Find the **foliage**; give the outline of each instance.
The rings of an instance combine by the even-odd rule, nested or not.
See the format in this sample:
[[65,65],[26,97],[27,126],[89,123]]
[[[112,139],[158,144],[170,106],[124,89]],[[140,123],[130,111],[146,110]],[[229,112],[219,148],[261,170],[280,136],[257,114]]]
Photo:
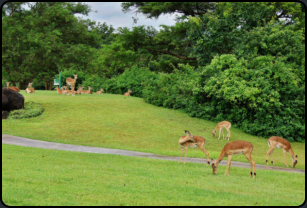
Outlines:
[[198,88],[198,101],[204,105],[203,109],[205,114],[215,121],[224,120],[228,120],[248,133],[265,137],[276,135],[283,137],[290,141],[303,141],[305,137],[305,115],[304,111],[305,105],[305,88],[301,79],[291,65],[285,63],[284,58],[276,58],[269,56],[259,56],[249,61],[242,58],[238,61],[234,55],[222,55],[214,58],[209,66],[205,67],[202,73],[202,78],[199,86],[202,86],[202,90]]
[[144,100],[149,103],[159,106],[176,109],[185,109],[189,104],[193,102],[194,98],[193,97],[193,88],[197,82],[197,78],[199,74],[192,66],[179,64],[179,69],[175,68],[174,72],[169,74],[162,73],[158,73],[155,79],[147,79],[144,84],[143,95]]
[[155,18],[157,19],[160,15],[165,14],[169,14],[178,13],[182,15],[182,17],[177,17],[177,20],[183,19],[187,17],[187,16],[191,16],[202,15],[209,11],[214,9],[215,4],[211,2],[123,2],[122,4],[122,8],[123,12],[127,13],[128,12],[133,11],[137,14],[140,13],[147,16],[147,18]]
[[[94,23],[88,20],[78,20],[73,14],[78,13],[87,14],[90,10],[87,5],[80,3],[50,2],[38,2],[34,3],[27,3],[31,10],[22,9],[17,13],[10,12],[10,9],[5,7],[4,15],[2,21],[2,33],[4,34],[2,38],[2,64],[5,71],[2,75],[6,76],[9,81],[20,83],[22,89],[35,78],[45,81],[49,86],[53,79],[53,76],[66,67],[70,67],[71,64],[77,64],[80,68],[84,70],[90,61],[93,50],[90,48],[96,45],[98,40],[98,36],[93,27]],[[10,6],[18,5],[18,3],[9,3]],[[88,30],[91,26],[91,31]]]
[[88,85],[89,86],[93,89],[92,92],[100,91],[99,90],[104,87],[102,87],[106,79],[105,77],[99,77],[98,75],[94,74],[95,75],[90,75],[86,76],[86,78],[83,82],[82,80],[82,85],[84,88],[84,90],[88,89]]
[[41,104],[36,103],[32,101],[28,101],[30,102],[25,102],[24,109],[15,110],[10,112],[9,115],[8,119],[18,119],[29,118],[36,117],[40,115],[44,112],[45,109],[44,108]]
[[[210,63],[214,56],[218,55],[234,53],[234,48],[238,45],[240,45],[247,35],[253,36],[251,32],[252,29],[258,27],[265,27],[271,20],[274,24],[279,23],[284,26],[295,25],[296,30],[304,28],[305,18],[305,13],[301,10],[303,5],[293,2],[234,2],[221,2],[216,4],[215,10],[198,17],[189,17],[190,29],[188,32],[189,40],[192,41],[194,49],[192,52],[198,59],[199,64],[204,66]],[[265,35],[270,36],[267,32]]]
[[107,80],[105,82],[103,85],[106,92],[116,94],[123,94],[129,90],[127,89],[130,89],[134,92],[130,94],[133,96],[140,97],[143,97],[142,91],[143,89],[144,83],[149,81],[147,80],[151,80],[156,78],[156,74],[152,72],[147,68],[138,68],[137,66],[133,66],[131,69],[125,70],[125,72],[124,73],[120,75]]

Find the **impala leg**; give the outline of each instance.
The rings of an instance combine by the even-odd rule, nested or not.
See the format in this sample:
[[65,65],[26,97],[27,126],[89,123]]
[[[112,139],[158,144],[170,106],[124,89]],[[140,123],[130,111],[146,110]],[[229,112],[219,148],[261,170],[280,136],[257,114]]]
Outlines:
[[271,152],[270,151],[270,155],[272,166],[273,164],[273,157],[272,159],[273,148]]
[[231,160],[232,155],[228,155],[228,159],[226,169],[226,171],[224,175],[227,175],[228,167],[230,170],[230,166]]
[[183,151],[183,147],[181,147],[181,151],[180,158],[178,163],[182,162],[181,161],[181,159]]
[[275,147],[272,143],[269,149],[266,153],[266,162],[268,166],[268,156],[270,153],[271,158],[271,162],[273,165],[272,154],[273,150]]
[[219,138],[217,139],[220,139],[221,130],[223,129],[219,129]]
[[224,132],[222,127],[221,130],[222,130],[223,138],[224,140],[224,133],[223,132]]
[[228,141],[229,141],[231,133],[229,128],[227,129],[229,137],[228,135]]
[[253,176],[254,179],[256,175],[255,168],[255,163],[253,159],[252,159],[250,154],[246,155],[245,155],[248,160],[249,161],[251,165],[251,169],[250,176],[254,175]]
[[286,157],[286,150],[283,150],[285,160],[285,164],[288,168]]
[[210,163],[209,161],[210,161],[209,157],[209,153],[207,152],[203,146],[198,146],[200,150],[204,152],[205,153],[207,157],[207,162],[206,160],[207,166],[211,164]]
[[186,157],[188,149],[188,147],[185,147],[185,156],[184,165],[186,162]]

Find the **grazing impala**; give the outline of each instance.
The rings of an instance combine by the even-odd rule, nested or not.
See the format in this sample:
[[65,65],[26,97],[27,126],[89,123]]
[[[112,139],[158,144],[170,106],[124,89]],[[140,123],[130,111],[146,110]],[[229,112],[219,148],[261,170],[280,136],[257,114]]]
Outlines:
[[103,91],[104,93],[104,89],[102,87],[101,90],[96,92],[96,94],[102,94]]
[[[228,132],[225,138],[226,141],[228,135],[228,140],[229,142],[231,131],[230,133],[231,123],[227,121],[221,121],[223,122],[218,123],[214,130],[215,131],[212,131],[213,136],[215,137],[216,135],[217,130],[219,130],[219,135],[218,140],[220,137],[221,130],[223,134],[223,129],[224,127],[227,131]],[[224,133],[223,135],[223,140],[224,138]]]
[[66,80],[67,86],[72,85],[76,85],[77,75],[73,74],[74,78],[75,79],[68,77]]
[[133,92],[129,89],[127,90],[129,91],[123,94],[125,96],[130,96],[130,93]]
[[291,154],[293,164],[293,168],[295,168],[296,163],[297,165],[297,160],[298,156],[296,155],[294,155],[294,153],[290,143],[286,140],[280,137],[276,136],[273,136],[268,139],[269,150],[266,153],[266,162],[268,166],[268,154],[270,154],[272,166],[273,164],[272,154],[275,147],[282,149],[283,149],[284,156],[285,162],[285,164],[288,168],[286,157],[286,152],[289,152],[290,156]]
[[184,165],[186,162],[186,155],[189,147],[192,148],[197,147],[206,154],[207,158],[207,165],[211,164],[210,163],[209,158],[209,154],[205,149],[204,147],[206,142],[205,138],[199,136],[195,136],[190,133],[190,132],[186,130],[185,133],[188,135],[186,136],[182,136],[179,140],[179,142],[178,142],[181,148],[181,152],[179,162],[180,164],[182,154],[183,152],[183,148],[185,148],[185,154]]
[[237,155],[244,154],[249,161],[251,165],[251,169],[250,176],[256,177],[255,167],[255,163],[253,159],[251,158],[251,154],[253,149],[253,145],[249,142],[243,141],[235,141],[233,142],[227,143],[222,150],[221,154],[220,155],[216,161],[215,161],[211,159],[212,164],[213,174],[217,174],[218,166],[220,162],[224,157],[228,157],[227,165],[225,174],[223,175],[227,175],[227,171],[229,167],[229,173],[230,175],[230,171],[231,161],[232,155]]

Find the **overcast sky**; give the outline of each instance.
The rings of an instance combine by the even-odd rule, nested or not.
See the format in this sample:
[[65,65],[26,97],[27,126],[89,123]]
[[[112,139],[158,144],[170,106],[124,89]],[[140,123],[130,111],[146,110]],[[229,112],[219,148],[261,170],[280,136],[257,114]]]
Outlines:
[[79,14],[75,15],[83,18],[84,19],[90,19],[96,21],[96,23],[100,22],[102,25],[105,21],[108,26],[112,25],[116,29],[119,27],[128,27],[130,28],[141,25],[152,26],[159,31],[159,25],[162,24],[169,25],[167,26],[175,25],[175,15],[161,15],[157,20],[153,19],[147,19],[145,15],[139,14],[137,16],[138,19],[137,24],[134,24],[132,17],[136,15],[132,13],[125,13],[122,11],[121,2],[84,2],[89,5],[93,11],[97,11],[97,13],[93,12],[89,13],[88,16]]

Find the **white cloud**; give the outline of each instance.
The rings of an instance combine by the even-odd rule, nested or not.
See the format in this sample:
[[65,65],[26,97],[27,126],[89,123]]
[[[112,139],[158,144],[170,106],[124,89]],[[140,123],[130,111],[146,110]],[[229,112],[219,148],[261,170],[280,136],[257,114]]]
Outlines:
[[145,15],[139,14],[136,16],[138,20],[137,24],[133,24],[133,20],[132,17],[136,14],[129,13],[125,13],[122,11],[121,2],[86,2],[86,4],[90,5],[92,10],[98,12],[89,12],[88,16],[77,14],[75,16],[81,17],[84,19],[89,19],[102,23],[106,22],[107,25],[112,25],[116,29],[119,27],[126,27],[130,28],[141,25],[152,26],[159,31],[159,24],[171,25],[175,25],[174,17],[175,19],[175,14],[169,15],[161,15],[157,20],[153,19],[148,19]]

